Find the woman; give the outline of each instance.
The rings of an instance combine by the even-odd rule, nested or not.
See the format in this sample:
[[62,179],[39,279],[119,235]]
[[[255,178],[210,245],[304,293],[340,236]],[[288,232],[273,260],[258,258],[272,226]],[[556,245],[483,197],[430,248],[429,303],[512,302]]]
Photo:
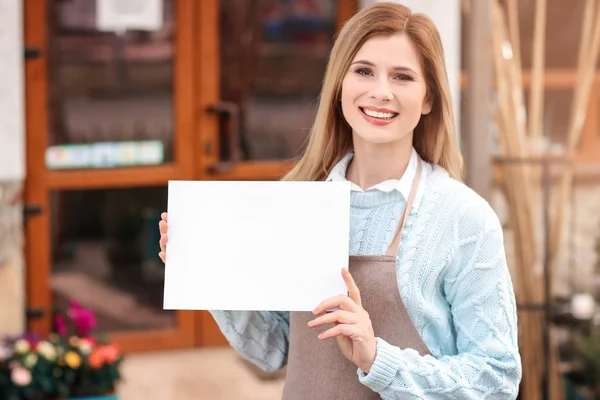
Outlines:
[[[213,316],[234,349],[266,371],[288,367],[283,399],[391,399],[406,398],[515,399],[521,376],[514,293],[505,258],[502,230],[496,214],[484,200],[460,182],[461,158],[455,135],[453,115],[441,40],[431,20],[398,4],[378,3],[354,15],[341,31],[333,48],[323,85],[318,111],[305,154],[285,179],[307,181],[352,181],[350,256],[349,271],[342,271],[349,295],[326,299],[311,313],[212,311]],[[167,216],[163,214],[160,258],[165,259]]]

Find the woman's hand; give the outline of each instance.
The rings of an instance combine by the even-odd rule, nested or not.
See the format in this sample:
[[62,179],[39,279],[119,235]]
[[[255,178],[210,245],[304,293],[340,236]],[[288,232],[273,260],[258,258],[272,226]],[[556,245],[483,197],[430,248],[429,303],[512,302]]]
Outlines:
[[309,321],[308,326],[312,328],[327,324],[334,324],[335,326],[319,335],[319,339],[326,340],[335,337],[344,356],[351,361],[365,373],[369,373],[376,356],[376,340],[369,315],[361,304],[360,292],[352,277],[347,269],[342,269],[342,275],[348,290],[348,296],[341,295],[325,300],[312,313],[317,315],[333,308],[340,308],[336,310]]
[[159,221],[159,230],[161,234],[159,244],[160,242],[160,249],[159,256],[164,264],[166,261],[166,246],[168,238],[167,237],[167,213],[163,212],[161,215],[161,221]]

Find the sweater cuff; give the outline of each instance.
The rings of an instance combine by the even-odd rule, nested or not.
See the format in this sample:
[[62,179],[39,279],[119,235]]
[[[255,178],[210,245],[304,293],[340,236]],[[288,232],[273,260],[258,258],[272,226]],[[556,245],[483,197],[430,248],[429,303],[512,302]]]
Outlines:
[[396,348],[377,336],[376,341],[376,358],[368,374],[366,374],[359,368],[357,372],[360,382],[369,388],[373,391],[378,393],[389,387],[398,371],[398,364]]

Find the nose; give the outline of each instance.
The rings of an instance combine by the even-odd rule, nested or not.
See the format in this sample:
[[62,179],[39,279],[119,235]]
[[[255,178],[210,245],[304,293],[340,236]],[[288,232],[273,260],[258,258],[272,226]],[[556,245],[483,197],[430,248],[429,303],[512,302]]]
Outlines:
[[383,101],[388,101],[392,100],[393,96],[387,77],[382,77],[382,79],[378,79],[374,85],[371,91],[370,95],[374,100]]

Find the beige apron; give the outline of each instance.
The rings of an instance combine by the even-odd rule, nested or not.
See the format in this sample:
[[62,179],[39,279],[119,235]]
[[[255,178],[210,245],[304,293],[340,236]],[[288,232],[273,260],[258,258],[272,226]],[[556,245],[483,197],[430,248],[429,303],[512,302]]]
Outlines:
[[[307,322],[317,317],[309,312],[292,312],[290,319],[290,343],[285,386],[283,396],[283,400],[327,400],[380,399],[380,396],[359,382],[356,365],[344,357],[335,339],[320,341],[317,335],[333,326],[327,325],[316,328],[308,328]],[[398,347],[415,349],[422,355],[431,354],[410,318],[400,296],[398,287],[396,259],[405,222],[410,211],[420,182],[422,164],[420,160],[405,210],[396,229],[394,237],[385,255],[377,256],[349,256],[349,270],[360,291],[363,307],[369,314],[375,334],[389,343]]]

